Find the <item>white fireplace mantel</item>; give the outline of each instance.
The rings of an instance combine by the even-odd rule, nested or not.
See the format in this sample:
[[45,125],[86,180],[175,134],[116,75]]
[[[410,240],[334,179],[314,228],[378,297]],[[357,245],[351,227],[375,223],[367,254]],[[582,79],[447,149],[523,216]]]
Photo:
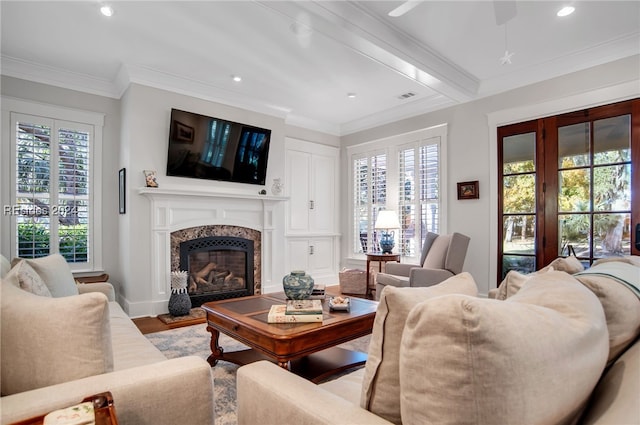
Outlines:
[[151,280],[154,284],[152,290],[153,310],[156,315],[166,313],[168,300],[170,296],[171,247],[170,240],[171,232],[197,226],[218,225],[227,225],[247,227],[260,231],[262,240],[262,268],[261,272],[263,293],[280,290],[280,277],[284,270],[284,260],[281,255],[273,255],[282,251],[281,247],[284,243],[284,221],[279,206],[287,197],[253,194],[208,191],[199,189],[142,187],[138,189],[138,194],[150,200],[150,218],[149,222],[151,239]]
[[225,192],[203,190],[201,189],[164,188],[140,187],[137,193],[151,198],[174,197],[220,198],[239,199],[252,199],[277,202],[281,201],[285,201],[289,199],[288,197],[284,197],[268,195]]

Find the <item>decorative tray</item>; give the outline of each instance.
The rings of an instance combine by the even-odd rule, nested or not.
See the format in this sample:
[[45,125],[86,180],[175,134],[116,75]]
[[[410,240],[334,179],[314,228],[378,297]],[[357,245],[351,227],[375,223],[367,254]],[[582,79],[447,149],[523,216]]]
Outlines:
[[349,311],[350,309],[350,301],[349,297],[335,296],[337,297],[331,297],[329,300],[329,306],[331,311]]

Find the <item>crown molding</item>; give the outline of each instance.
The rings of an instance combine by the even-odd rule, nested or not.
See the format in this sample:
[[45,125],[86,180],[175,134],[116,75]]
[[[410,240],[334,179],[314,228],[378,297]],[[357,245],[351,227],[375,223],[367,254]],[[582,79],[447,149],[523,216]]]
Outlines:
[[33,62],[2,55],[0,69],[1,74],[12,77],[50,85],[101,96],[119,99],[120,97],[116,84],[112,81],[70,71],[48,66]]

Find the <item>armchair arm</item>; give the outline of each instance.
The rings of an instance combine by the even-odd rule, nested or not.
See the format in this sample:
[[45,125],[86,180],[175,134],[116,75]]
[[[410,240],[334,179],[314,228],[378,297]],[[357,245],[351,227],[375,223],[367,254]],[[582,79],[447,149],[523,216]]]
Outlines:
[[356,405],[332,393],[317,385],[283,369],[272,363],[265,361],[260,361],[240,367],[237,374],[237,407],[238,425],[250,425],[264,423],[267,417],[269,423],[278,424],[296,424],[313,425],[318,424],[333,425],[337,424],[364,425],[391,425],[391,423]]
[[410,275],[411,269],[416,268],[420,268],[420,266],[415,264],[408,264],[392,262],[387,262],[389,263],[385,263],[385,269],[384,273],[392,275],[409,277]]
[[434,285],[439,283],[453,276],[454,274],[447,270],[439,269],[412,268],[410,275],[410,287],[426,287]]
[[115,291],[113,287],[110,283],[106,282],[96,282],[94,283],[83,283],[77,284],[77,289],[80,294],[91,292],[100,292],[104,293],[107,297],[109,301],[115,301]]
[[112,393],[119,424],[161,425],[190,424],[214,424],[214,397],[210,364],[198,357],[189,356],[94,376],[2,397],[0,401],[0,424],[11,423],[43,414],[79,403],[84,397],[107,391]]

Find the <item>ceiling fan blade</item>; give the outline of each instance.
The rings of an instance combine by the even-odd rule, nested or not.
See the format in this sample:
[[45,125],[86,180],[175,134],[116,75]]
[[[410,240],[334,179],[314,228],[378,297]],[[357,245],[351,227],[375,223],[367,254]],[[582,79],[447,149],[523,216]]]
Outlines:
[[517,12],[516,7],[516,0],[494,0],[493,3],[496,22],[497,26],[504,24],[516,16]]
[[424,1],[425,0],[408,0],[399,6],[388,13],[389,16],[394,17],[398,17],[403,15]]

